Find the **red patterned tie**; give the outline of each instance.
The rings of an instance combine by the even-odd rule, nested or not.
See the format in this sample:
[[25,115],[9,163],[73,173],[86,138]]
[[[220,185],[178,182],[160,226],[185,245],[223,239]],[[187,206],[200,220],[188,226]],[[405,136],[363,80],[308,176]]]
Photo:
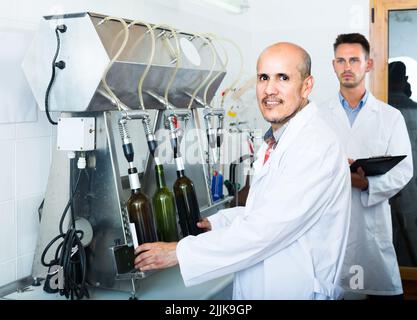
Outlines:
[[267,163],[266,162],[269,158],[271,152],[275,144],[275,140],[274,136],[271,136],[266,142],[268,145],[268,147],[265,153],[264,160],[263,164]]

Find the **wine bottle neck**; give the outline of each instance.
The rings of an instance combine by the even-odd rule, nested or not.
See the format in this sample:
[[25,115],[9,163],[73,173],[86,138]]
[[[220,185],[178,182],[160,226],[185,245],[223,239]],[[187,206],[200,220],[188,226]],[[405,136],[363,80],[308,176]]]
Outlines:
[[180,178],[185,176],[184,170],[177,170],[177,177]]
[[162,165],[156,165],[155,168],[156,178],[157,186],[158,188],[162,188],[166,186],[165,178],[164,174],[164,170]]
[[136,168],[135,167],[133,168],[129,168],[128,170],[129,176],[129,180],[130,188],[132,191],[132,193],[135,193],[140,192],[141,185],[139,180],[139,176]]
[[133,194],[137,194],[141,193],[141,188],[136,188],[138,189],[132,189],[131,192],[132,196]]

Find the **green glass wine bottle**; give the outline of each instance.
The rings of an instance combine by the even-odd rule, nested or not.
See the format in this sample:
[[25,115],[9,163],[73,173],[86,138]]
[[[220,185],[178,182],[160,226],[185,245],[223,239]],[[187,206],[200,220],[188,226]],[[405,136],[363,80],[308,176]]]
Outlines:
[[155,212],[157,232],[159,240],[166,242],[178,241],[178,235],[176,217],[176,212],[174,198],[172,192],[168,189],[166,185],[163,166],[161,165],[156,165],[155,169],[157,188],[155,193],[153,197],[153,203]]
[[[135,246],[148,242],[153,242],[158,241],[154,218],[151,205],[149,200],[145,194],[141,192],[141,188],[138,174],[136,168],[129,168],[129,179],[131,190],[131,195],[126,204],[130,222],[132,235]],[[137,238],[137,245],[135,242],[135,233]]]
[[184,173],[184,166],[181,157],[175,158],[177,169],[177,179],[175,182],[173,187],[178,213],[181,230],[184,237],[190,235],[197,235],[205,231],[197,227],[197,222],[201,220],[200,212],[198,203],[193,183]]

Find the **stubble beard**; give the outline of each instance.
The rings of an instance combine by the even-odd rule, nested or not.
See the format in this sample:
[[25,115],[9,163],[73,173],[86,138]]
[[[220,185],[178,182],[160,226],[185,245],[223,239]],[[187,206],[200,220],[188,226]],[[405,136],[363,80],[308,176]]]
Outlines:
[[272,125],[273,124],[278,125],[282,125],[289,121],[291,119],[303,108],[307,105],[309,101],[306,99],[302,99],[300,104],[294,111],[294,112],[287,116],[279,118],[268,118],[264,116],[264,119]]
[[341,82],[341,86],[345,88],[350,89],[356,88],[359,84],[359,82],[350,83],[348,82]]
[[[358,80],[353,82],[343,82],[343,78],[344,77],[340,76],[339,81],[341,86],[348,89],[352,89],[356,88],[361,84],[365,77],[365,75],[363,75],[363,77]],[[356,78],[354,79],[356,80]]]

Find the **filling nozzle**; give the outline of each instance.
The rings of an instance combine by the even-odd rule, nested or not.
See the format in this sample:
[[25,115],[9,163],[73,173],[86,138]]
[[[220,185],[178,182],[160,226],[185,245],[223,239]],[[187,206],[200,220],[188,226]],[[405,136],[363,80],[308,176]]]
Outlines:
[[[170,139],[172,147],[174,151],[174,155],[175,157],[179,156],[179,151],[178,147],[179,145],[177,132],[178,130],[178,121],[176,113],[177,111],[173,111],[167,116],[165,125],[170,131]],[[176,108],[165,99],[165,98],[150,90],[147,90],[146,92],[169,110],[175,110],[178,108]],[[178,109],[178,112],[182,112],[180,111]],[[188,110],[187,113],[188,115]]]
[[132,167],[133,166],[134,154],[133,146],[131,142],[129,134],[127,128],[127,120],[123,118],[119,120],[119,129],[122,140],[122,145],[124,154],[128,162],[130,167]]
[[207,138],[211,155],[212,159],[213,159],[213,163],[217,163],[216,143],[216,130],[213,129],[211,125],[211,116],[208,114],[204,116],[204,118],[206,126],[206,130]]
[[217,146],[218,158],[220,161],[221,153],[221,147],[223,142],[224,134],[224,115],[218,115],[218,119],[217,138]]
[[157,165],[160,164],[159,158],[155,156],[155,153],[158,145],[157,144],[155,137],[151,128],[151,122],[149,117],[143,117],[142,121],[144,128],[145,133],[147,140],[149,150]]
[[224,121],[224,117],[223,115],[219,115],[218,118],[219,119],[217,131],[217,148],[221,149],[220,148],[223,142],[223,135]]
[[170,130],[170,138],[172,147],[174,151],[175,156],[180,156],[179,150],[179,146],[180,146],[184,131],[180,128],[180,124],[179,126],[180,121],[184,121],[184,129],[186,126],[186,124],[190,117],[191,111],[187,109],[177,109],[169,111],[168,114],[165,114],[165,128]]
[[172,114],[167,117],[166,125],[169,129],[170,133],[170,139],[171,145],[173,149],[174,154],[174,158],[176,158],[180,156],[179,150],[179,146],[177,132],[178,128],[178,121],[176,116]]
[[[223,128],[224,110],[216,108],[205,108],[203,112],[207,130],[207,135],[209,146],[212,156],[214,163],[216,163],[220,158],[220,149],[223,139]],[[214,129],[211,124],[212,117],[218,117],[218,125],[217,129]],[[217,151],[216,149],[217,146]]]

